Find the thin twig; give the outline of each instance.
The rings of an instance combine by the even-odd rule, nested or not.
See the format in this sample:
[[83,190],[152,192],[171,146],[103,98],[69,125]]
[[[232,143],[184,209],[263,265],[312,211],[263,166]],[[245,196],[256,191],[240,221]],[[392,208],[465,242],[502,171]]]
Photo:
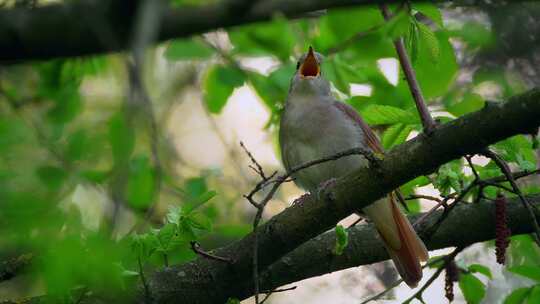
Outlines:
[[280,292],[285,292],[289,291],[294,290],[298,287],[296,286],[292,286],[292,287],[280,289],[278,289],[267,291],[261,291],[261,293],[265,293],[266,295],[260,303],[261,304],[263,304],[272,294]]
[[232,259],[218,256],[215,255],[210,253],[203,250],[198,242],[194,241],[190,242],[192,250],[197,254],[209,259],[215,260],[228,263],[230,264],[234,263]]
[[144,289],[145,295],[145,299],[147,303],[149,302],[151,298],[151,294],[145,277],[144,273],[140,256],[137,257],[139,269],[139,273]]
[[[431,134],[435,127],[435,123],[429,112],[413,68],[404,45],[403,39],[400,37],[393,41],[402,68],[404,72],[407,81],[418,111],[423,125],[424,133]],[[386,4],[381,4],[380,8],[386,21],[390,20],[392,16],[388,7]]]
[[540,227],[536,218],[538,212],[523,195],[515,180],[507,163],[497,154],[489,149],[486,149],[481,153],[485,156],[493,160],[500,169],[512,187],[514,193],[517,194],[524,207],[526,208],[530,216],[534,228],[535,234],[534,232],[535,237],[534,238],[537,244],[540,246]]
[[[344,151],[325,157],[307,162],[294,167],[283,175],[275,177],[276,172],[267,177],[262,168],[257,162],[253,156],[242,142],[242,146],[257,169],[255,170],[261,178],[250,193],[243,196],[258,210],[253,221],[253,233],[254,237],[253,254],[253,266],[254,294],[256,304],[260,304],[259,297],[258,256],[258,237],[257,228],[262,218],[262,215],[267,204],[272,198],[282,183],[289,181],[291,176],[301,170],[326,162],[335,160],[352,155],[363,155],[372,164],[376,166],[379,161],[371,151],[363,148],[355,148]],[[268,185],[272,185],[271,189],[258,203],[253,196]]]
[[427,195],[417,194],[412,194],[408,196],[403,199],[408,200],[423,199],[435,201],[441,203],[442,201],[443,200],[437,197]]
[[[390,291],[394,288],[398,286],[403,282],[403,281],[402,277],[392,283],[384,290],[379,293],[372,296],[366,299],[362,302],[359,304],[366,304],[372,301],[377,300],[379,299]],[[442,257],[435,258],[431,260],[427,263],[422,266],[422,269],[429,267],[438,263],[446,258],[446,256],[440,256]]]
[[410,303],[414,298],[419,299],[423,304],[422,296],[423,292],[436,280],[445,268],[446,264],[447,264],[455,258],[459,252],[460,252],[465,248],[463,247],[457,247],[453,252],[448,255],[444,257],[445,263],[439,268],[437,270],[419,290],[409,298],[402,302],[402,304],[406,304]]

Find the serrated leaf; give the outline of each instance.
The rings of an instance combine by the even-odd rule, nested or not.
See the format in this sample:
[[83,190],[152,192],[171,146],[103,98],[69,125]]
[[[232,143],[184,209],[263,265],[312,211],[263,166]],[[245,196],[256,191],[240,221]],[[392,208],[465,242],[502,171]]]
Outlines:
[[419,119],[418,116],[410,112],[401,109],[396,107],[384,105],[370,105],[361,111],[362,116],[368,124],[372,125],[393,124],[399,123],[408,124],[412,124],[419,123]]
[[424,15],[428,17],[436,24],[441,28],[443,28],[443,19],[440,11],[435,4],[429,3],[413,3],[413,8],[415,9]]
[[409,25],[409,31],[406,37],[406,45],[412,63],[415,63],[418,57],[418,45],[419,37],[418,22],[412,21]]
[[484,275],[490,279],[492,279],[492,275],[490,269],[487,267],[483,265],[477,264],[471,264],[473,265],[469,265],[468,270],[473,273],[480,273]]
[[158,240],[159,244],[157,250],[161,252],[166,253],[171,249],[171,245],[173,244],[173,240],[177,235],[177,224],[167,223],[157,231],[156,236]]
[[540,283],[540,267],[536,266],[528,266],[522,265],[524,266],[516,266],[508,268],[509,271],[516,274],[523,276],[536,281]]
[[196,39],[177,39],[170,42],[164,54],[167,59],[172,61],[179,60],[205,59],[211,56],[214,52],[212,48],[203,42]]
[[217,195],[217,191],[207,191],[192,201],[191,201],[184,206],[183,211],[186,214],[188,214],[200,207]]
[[235,88],[241,86],[244,82],[244,75],[242,71],[232,67],[219,65],[215,65],[208,70],[203,82],[204,99],[209,111],[212,113],[219,113],[223,108]]
[[485,287],[483,283],[477,278],[473,275],[469,274],[461,274],[459,281],[459,286],[468,304],[478,304],[484,298],[485,294]]
[[341,255],[348,244],[348,233],[346,229],[342,226],[338,224],[335,228],[335,232],[336,238],[335,246],[333,252],[336,255]]
[[382,138],[382,143],[385,150],[388,150],[395,146],[400,144],[404,142],[410,133],[413,129],[412,125],[408,125],[399,123],[391,126],[384,131]]
[[524,304],[527,297],[531,291],[531,288],[527,287],[528,288],[520,288],[516,289],[509,295],[508,295],[504,301],[504,304]]
[[427,26],[421,22],[417,22],[418,30],[420,41],[420,46],[427,48],[430,58],[433,63],[438,63],[440,56],[440,49],[439,42],[433,31]]

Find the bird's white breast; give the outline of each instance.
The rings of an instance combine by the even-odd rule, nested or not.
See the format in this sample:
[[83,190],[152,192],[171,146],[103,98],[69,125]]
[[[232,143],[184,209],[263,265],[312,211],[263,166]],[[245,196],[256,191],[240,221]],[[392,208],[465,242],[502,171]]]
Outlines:
[[[365,146],[364,136],[360,127],[351,119],[333,104],[333,100],[297,100],[288,104],[283,114],[280,133],[280,141],[284,162],[288,170],[309,161],[329,156],[348,149]],[[337,178],[366,165],[364,157],[354,155],[342,158],[338,160],[317,165],[301,171],[294,176],[298,185],[310,190],[314,189],[321,183],[332,178]]]

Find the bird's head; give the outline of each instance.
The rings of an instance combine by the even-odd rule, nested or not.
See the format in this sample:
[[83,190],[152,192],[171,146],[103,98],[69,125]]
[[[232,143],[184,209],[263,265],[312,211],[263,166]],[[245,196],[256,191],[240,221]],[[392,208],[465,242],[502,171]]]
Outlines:
[[321,75],[321,65],[324,57],[319,53],[314,51],[310,45],[308,52],[302,55],[298,61],[296,71],[291,83],[290,93],[295,94],[310,95],[314,94],[321,95],[330,95],[330,83]]

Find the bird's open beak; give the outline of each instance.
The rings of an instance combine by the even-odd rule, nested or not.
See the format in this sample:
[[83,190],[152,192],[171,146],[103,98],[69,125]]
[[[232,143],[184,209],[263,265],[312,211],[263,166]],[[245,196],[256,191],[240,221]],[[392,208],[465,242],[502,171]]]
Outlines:
[[312,48],[310,45],[308,53],[305,59],[300,68],[300,74],[304,77],[315,77],[319,75],[320,73],[320,68]]

